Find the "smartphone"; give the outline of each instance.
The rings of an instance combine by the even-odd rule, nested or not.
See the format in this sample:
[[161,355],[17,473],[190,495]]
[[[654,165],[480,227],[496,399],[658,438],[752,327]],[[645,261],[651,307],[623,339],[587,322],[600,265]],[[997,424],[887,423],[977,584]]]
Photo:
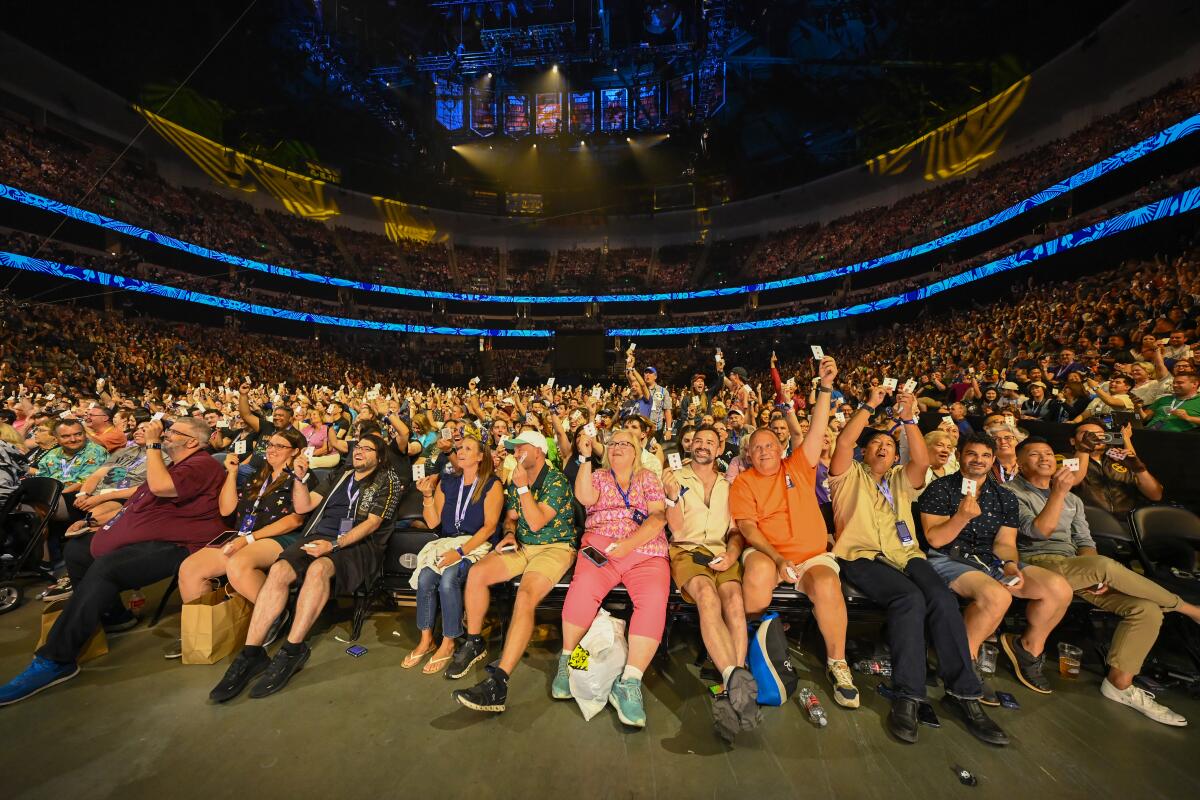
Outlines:
[[345,652],[355,658],[360,657],[368,652],[367,648],[363,646],[355,644],[347,648]]
[[1002,706],[1002,707],[1015,710],[1019,710],[1021,706],[1012,693],[997,691],[996,695]]
[[1007,576],[1001,579],[1000,581],[1004,586],[1008,587],[1012,587],[1016,585],[1020,580],[1020,575],[1014,575],[1012,576]]
[[590,545],[582,548],[579,552],[596,566],[601,567],[607,563],[608,557],[595,547]]
[[497,552],[504,554],[509,553],[515,552],[518,548],[514,545],[509,545],[505,547],[498,548]]
[[222,547],[239,535],[238,531],[228,530],[221,533],[207,544],[206,547]]
[[698,565],[707,567],[715,559],[703,553],[694,550],[690,555],[694,563]]

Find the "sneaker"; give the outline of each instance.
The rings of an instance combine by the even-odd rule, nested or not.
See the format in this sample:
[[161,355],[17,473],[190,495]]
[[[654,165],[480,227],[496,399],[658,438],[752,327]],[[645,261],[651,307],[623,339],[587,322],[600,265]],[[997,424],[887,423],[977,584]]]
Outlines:
[[986,678],[980,668],[978,661],[973,661],[972,664],[974,672],[982,688],[982,695],[979,701],[984,705],[998,708],[1001,704],[994,690],[989,684]]
[[1123,690],[1116,688],[1106,677],[1101,684],[1101,693],[1106,698],[1135,709],[1151,719],[1162,724],[1179,727],[1187,726],[1186,718],[1157,702],[1153,693],[1133,685]]
[[445,678],[454,680],[462,678],[472,666],[486,657],[487,653],[486,643],[481,636],[475,636],[467,635],[460,646],[456,650],[445,672]]
[[616,710],[620,721],[627,726],[645,728],[646,720],[641,689],[642,683],[639,679],[618,679],[613,685],[609,695],[608,701]]
[[271,661],[260,648],[250,653],[244,649],[237,655],[221,680],[208,696],[210,700],[217,703],[223,703],[234,698],[242,692],[252,679],[267,669]]
[[36,596],[37,598],[45,602],[52,602],[60,600],[64,600],[72,596],[73,592],[72,582],[69,576],[64,576],[51,586]]
[[271,660],[262,676],[251,689],[250,698],[260,699],[275,693],[284,688],[293,675],[301,670],[311,653],[311,649],[305,644],[301,644],[299,649],[294,651],[285,643]]
[[182,655],[182,639],[176,639],[163,650],[163,657],[168,660],[180,659]]
[[263,643],[264,648],[268,647],[276,641],[282,629],[286,624],[290,618],[290,610],[286,607],[274,621],[269,628]]
[[106,617],[102,617],[102,625],[106,634],[118,634],[135,628],[139,623],[141,619],[126,609],[123,615],[111,618]]
[[0,688],[0,706],[14,704],[53,686],[64,682],[78,675],[81,669],[75,662],[64,663],[53,661],[35,655],[30,665],[20,674]]
[[483,712],[500,713],[506,710],[507,684],[492,675],[469,689],[456,691],[452,693],[453,698],[462,705],[470,709]]
[[899,740],[908,743],[916,743],[918,739],[918,729],[919,725],[918,716],[920,701],[911,697],[897,696],[892,702],[890,711],[887,718],[888,729]]
[[943,704],[958,715],[962,720],[970,733],[983,742],[999,746],[1003,746],[1009,744],[1009,739],[1002,729],[988,717],[978,699],[963,699],[947,694],[942,699]]
[[727,743],[732,744],[736,736],[742,729],[741,721],[731,702],[728,694],[722,693],[714,698],[712,708],[714,720],[714,730],[719,737]]
[[556,673],[552,685],[552,698],[561,700],[572,699],[572,694],[569,679],[569,670],[568,666],[569,662],[570,654],[564,653],[560,653]]
[[1006,633],[1001,636],[1000,641],[1003,649],[1012,663],[1017,677],[1025,686],[1036,692],[1044,694],[1051,694],[1050,684],[1043,672],[1045,661],[1045,655],[1034,656],[1024,649],[1017,634]]
[[730,703],[737,716],[741,729],[746,731],[753,730],[762,722],[762,711],[757,701],[758,686],[752,674],[744,668],[738,667],[731,672],[725,688]]
[[860,704],[859,693],[853,682],[851,670],[845,660],[838,660],[827,666],[827,674],[834,688],[833,696],[838,705],[848,708],[858,708]]

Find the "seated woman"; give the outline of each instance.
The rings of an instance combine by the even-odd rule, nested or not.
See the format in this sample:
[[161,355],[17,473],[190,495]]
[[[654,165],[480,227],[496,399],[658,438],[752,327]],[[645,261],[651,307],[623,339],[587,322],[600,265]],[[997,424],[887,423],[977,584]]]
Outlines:
[[[234,589],[251,603],[255,602],[266,578],[266,572],[287,546],[297,540],[305,517],[294,510],[291,465],[306,445],[303,435],[292,427],[271,433],[267,446],[265,462],[239,494],[236,484],[238,461],[234,458],[225,459],[226,477],[218,501],[221,515],[234,517],[238,535],[220,547],[206,547],[189,556],[181,565],[178,576],[179,592],[184,603],[197,599],[211,589],[211,579],[225,575]],[[268,635],[269,641],[274,639],[287,618],[286,610],[275,622]],[[165,652],[165,658],[177,658],[181,656],[180,642]],[[316,480],[309,471],[302,480],[311,491],[316,486]]]
[[624,724],[636,727],[646,726],[641,687],[642,677],[658,647],[665,624],[666,605],[670,589],[670,572],[665,526],[665,508],[662,484],[653,472],[640,466],[641,454],[637,438],[631,431],[617,430],[607,444],[608,468],[593,472],[591,464],[592,438],[579,439],[580,468],[575,483],[575,496],[588,511],[581,550],[563,608],[563,648],[551,695],[558,700],[571,698],[566,666],[569,656],[589,628],[603,599],[617,584],[624,584],[635,606],[629,628],[627,665],[621,677],[614,683],[609,699]]
[[325,469],[336,467],[340,460],[340,453],[333,450],[330,441],[333,431],[324,414],[319,406],[313,406],[306,411],[302,424],[301,431],[306,441],[306,446],[313,448],[313,452],[309,459],[310,466],[315,469]]
[[[503,508],[504,491],[495,473],[491,454],[478,439],[467,436],[458,443],[455,450],[456,469],[453,473],[427,476],[417,486],[423,497],[424,522],[431,528],[441,525],[441,538],[423,548],[411,584],[417,589],[416,618],[421,637],[417,647],[401,662],[404,669],[412,668],[427,655],[434,653],[421,672],[431,675],[442,671],[451,659],[458,639],[463,635],[463,590],[471,565],[499,540],[497,529]],[[443,640],[435,652],[433,631],[440,596]]]
[[938,429],[925,434],[924,438],[929,455],[930,463],[926,472],[926,485],[937,479],[958,471],[958,464],[955,453],[956,442],[953,436],[945,430]]

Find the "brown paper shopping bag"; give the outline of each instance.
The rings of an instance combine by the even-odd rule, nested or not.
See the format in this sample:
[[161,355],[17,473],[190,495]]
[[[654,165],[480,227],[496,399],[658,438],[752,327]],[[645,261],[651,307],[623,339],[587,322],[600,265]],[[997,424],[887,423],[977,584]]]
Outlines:
[[225,587],[213,591],[183,605],[181,626],[182,660],[184,664],[213,664],[239,650],[244,644],[253,607],[245,598]]
[[[95,632],[80,651],[76,659],[77,663],[81,664],[101,656],[105,655],[109,652],[105,635],[103,628],[98,626]],[[41,629],[38,643],[35,649],[39,649],[46,643],[49,633],[55,622],[61,614],[68,600],[47,604],[41,616]]]

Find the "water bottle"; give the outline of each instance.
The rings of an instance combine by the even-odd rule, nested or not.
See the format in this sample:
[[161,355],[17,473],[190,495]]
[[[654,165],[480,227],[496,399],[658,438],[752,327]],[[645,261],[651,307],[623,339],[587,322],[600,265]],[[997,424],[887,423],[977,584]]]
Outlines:
[[807,688],[802,688],[799,694],[799,702],[806,711],[809,717],[810,721],[819,727],[826,727],[828,720],[816,694]]
[[130,612],[138,616],[145,604],[146,599],[143,593],[136,588],[129,596],[127,605]]
[[883,676],[891,676],[892,672],[891,662],[889,658],[880,658],[878,659],[864,659],[857,662],[852,666],[854,670],[863,674]]

